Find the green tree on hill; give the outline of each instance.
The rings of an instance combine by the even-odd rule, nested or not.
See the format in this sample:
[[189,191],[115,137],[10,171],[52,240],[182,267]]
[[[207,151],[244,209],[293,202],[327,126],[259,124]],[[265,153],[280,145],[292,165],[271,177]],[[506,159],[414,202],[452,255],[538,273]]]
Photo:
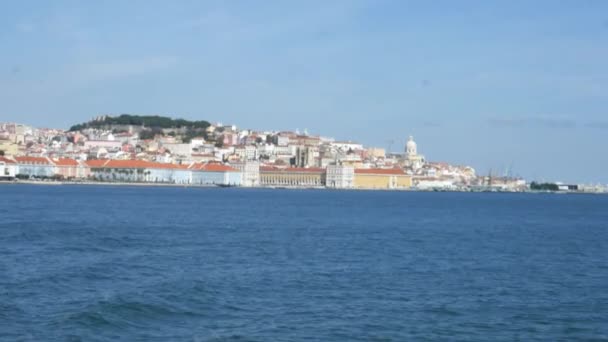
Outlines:
[[124,125],[143,126],[151,128],[184,128],[205,129],[210,126],[210,122],[203,120],[193,121],[182,119],[173,119],[169,117],[159,116],[144,116],[125,114],[115,117],[107,117],[103,120],[97,121],[90,121],[86,123],[78,124],[71,127],[69,131],[78,131],[87,128],[96,128],[113,125]]

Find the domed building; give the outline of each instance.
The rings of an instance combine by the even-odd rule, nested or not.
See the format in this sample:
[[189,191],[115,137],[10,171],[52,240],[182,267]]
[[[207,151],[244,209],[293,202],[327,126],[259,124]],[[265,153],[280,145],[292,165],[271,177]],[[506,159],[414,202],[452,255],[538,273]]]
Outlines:
[[423,155],[419,155],[417,151],[417,145],[414,140],[413,136],[410,135],[405,147],[405,166],[413,169],[414,170],[420,169],[425,163],[425,159]]

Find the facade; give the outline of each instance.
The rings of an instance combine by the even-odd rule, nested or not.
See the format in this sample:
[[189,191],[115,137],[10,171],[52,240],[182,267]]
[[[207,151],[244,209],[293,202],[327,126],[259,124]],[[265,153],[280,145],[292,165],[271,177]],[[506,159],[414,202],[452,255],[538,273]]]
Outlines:
[[326,169],[326,186],[329,188],[352,188],[354,185],[354,168],[351,166],[339,164],[332,165],[328,165]]
[[166,142],[168,143],[162,143],[162,147],[169,150],[173,155],[181,156],[190,157],[192,153],[192,147],[190,143],[170,143]]
[[264,186],[299,187],[316,187],[325,186],[325,169],[319,168],[287,168],[265,167],[260,167],[260,185]]
[[0,156],[0,179],[13,179],[16,177],[17,171],[17,164],[14,160]]
[[190,167],[191,173],[191,183],[194,185],[208,185],[231,186],[238,186],[242,185],[242,175],[240,171],[236,169],[226,165],[218,163],[206,163],[204,164],[194,164]]
[[17,168],[16,175],[18,176],[40,178],[50,178],[55,176],[55,165],[48,158],[40,157],[30,157],[23,156],[19,157],[14,157],[17,164]]
[[260,185],[260,163],[257,161],[248,160],[246,161],[242,161],[229,164],[236,169],[241,172],[242,176],[242,186],[249,187],[254,187]]
[[65,179],[72,179],[77,178],[79,179],[86,178],[88,173],[87,168],[84,163],[80,163],[74,159],[63,158],[59,159],[51,160],[55,166],[55,174]]
[[354,187],[358,189],[409,189],[412,185],[412,178],[401,169],[354,169]]
[[296,150],[295,162],[295,166],[298,167],[305,168],[315,166],[315,156],[314,149],[309,146],[298,146]]
[[123,182],[160,183],[190,185],[224,185],[237,186],[241,185],[241,173],[237,170],[219,163],[189,164],[175,164],[159,163],[137,160],[112,160],[98,161],[89,161],[92,178],[100,181]]
[[113,149],[120,150],[122,146],[123,143],[121,141],[107,140],[89,140],[84,142],[84,147],[87,148],[98,148]]
[[386,157],[386,153],[385,149],[381,148],[368,148],[366,151],[367,156],[373,158],[384,158]]

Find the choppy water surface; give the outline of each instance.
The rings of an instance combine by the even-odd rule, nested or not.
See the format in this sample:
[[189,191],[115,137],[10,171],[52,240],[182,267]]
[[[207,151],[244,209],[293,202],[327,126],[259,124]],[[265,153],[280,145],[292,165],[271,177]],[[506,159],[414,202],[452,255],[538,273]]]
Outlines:
[[284,341],[525,340],[608,340],[608,196],[564,195],[315,191],[71,186],[22,186],[0,185],[0,340],[13,341]]

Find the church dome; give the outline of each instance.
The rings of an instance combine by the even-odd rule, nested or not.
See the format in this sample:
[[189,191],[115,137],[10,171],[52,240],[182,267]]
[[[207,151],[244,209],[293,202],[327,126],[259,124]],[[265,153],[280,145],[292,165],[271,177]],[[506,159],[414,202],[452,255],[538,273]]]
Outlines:
[[412,148],[416,148],[417,146],[417,145],[414,140],[413,137],[414,136],[409,136],[408,142],[407,142],[406,146],[408,149]]
[[406,153],[411,155],[415,155],[417,152],[417,145],[413,138],[413,136],[409,136],[409,138],[406,144]]

